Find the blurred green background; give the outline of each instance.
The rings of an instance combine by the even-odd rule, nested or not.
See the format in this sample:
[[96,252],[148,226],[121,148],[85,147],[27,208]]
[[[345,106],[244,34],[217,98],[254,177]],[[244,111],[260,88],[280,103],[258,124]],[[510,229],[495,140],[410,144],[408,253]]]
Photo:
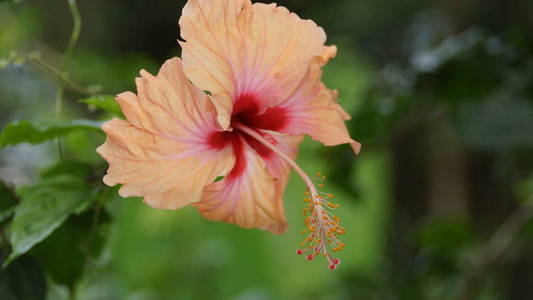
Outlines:
[[[319,171],[327,175],[326,188],[335,195],[342,207],[338,212],[348,233],[342,240],[348,245],[339,255],[343,263],[332,273],[323,260],[307,261],[294,253],[301,238],[304,184],[293,174],[284,197],[290,230],[282,236],[204,220],[192,207],[176,211],[158,211],[143,205],[139,199],[120,199],[115,190],[107,188],[103,203],[70,218],[49,237],[0,272],[0,299],[64,299],[138,299],[224,299],[247,300],[288,299],[533,299],[533,224],[530,204],[533,191],[533,5],[530,0],[451,0],[443,1],[347,0],[325,1],[295,0],[277,2],[304,18],[310,18],[326,30],[329,44],[338,45],[338,56],[324,69],[327,86],[339,90],[341,103],[352,116],[349,126],[352,137],[363,144],[361,155],[354,157],[347,146],[328,148],[306,139],[297,161],[310,173]],[[15,120],[54,120],[57,82],[20,55],[37,52],[40,59],[57,68],[66,70],[70,79],[110,95],[134,89],[134,79],[142,68],[154,73],[166,58],[180,55],[178,19],[185,1],[166,0],[150,1],[78,1],[82,22],[81,37],[67,64],[62,62],[73,24],[67,0],[1,1],[0,9],[0,128]],[[16,190],[40,183],[58,161],[55,141],[36,145],[23,144],[0,149],[0,178]],[[94,150],[105,138],[98,132],[73,131],[64,138],[65,155],[71,163],[68,172],[89,172],[99,178],[106,166]],[[67,88],[62,118],[104,120],[110,115],[77,102],[87,96]],[[4,255],[10,246],[3,237]]]

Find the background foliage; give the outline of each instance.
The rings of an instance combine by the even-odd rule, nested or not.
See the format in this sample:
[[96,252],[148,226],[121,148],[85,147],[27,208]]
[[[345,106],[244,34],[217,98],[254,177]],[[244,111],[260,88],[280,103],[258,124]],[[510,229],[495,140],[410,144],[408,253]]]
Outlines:
[[339,90],[342,104],[354,117],[349,123],[352,136],[364,144],[362,154],[354,158],[348,147],[327,148],[306,139],[298,160],[307,171],[328,174],[327,186],[343,206],[339,213],[348,232],[340,269],[331,273],[321,261],[308,262],[293,253],[300,238],[303,184],[294,175],[285,194],[290,231],[282,236],[206,221],[192,208],[163,212],[146,207],[139,199],[123,199],[100,181],[107,166],[94,150],[105,138],[99,128],[102,121],[121,114],[111,95],[134,88],[134,78],[142,68],[154,73],[166,58],[179,55],[177,21],[185,1],[80,1],[78,10],[73,0],[0,1],[0,177],[0,262],[0,299],[239,299],[528,299],[533,297],[533,206],[533,7],[529,0],[496,1],[347,0],[325,1],[295,0],[279,2],[304,18],[311,18],[326,29],[330,43],[339,46],[339,55],[325,69],[327,85]]

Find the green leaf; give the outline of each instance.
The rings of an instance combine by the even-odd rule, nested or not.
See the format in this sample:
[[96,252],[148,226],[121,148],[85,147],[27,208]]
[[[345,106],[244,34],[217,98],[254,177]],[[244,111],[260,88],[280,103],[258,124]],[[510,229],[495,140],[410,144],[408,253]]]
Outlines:
[[13,215],[15,208],[16,207],[11,207],[0,211],[0,222],[4,222],[3,221],[8,219]]
[[21,202],[16,208],[12,223],[11,224],[9,237],[12,247],[12,252],[5,264],[7,264],[17,257],[31,249],[34,245],[42,241],[47,237],[66,220],[68,216],[74,213],[79,213],[82,208],[87,206],[86,202],[91,201],[94,197],[89,189],[87,184],[81,178],[70,175],[64,175],[51,178],[46,178],[37,184],[22,191],[20,196]]
[[17,202],[15,193],[6,183],[0,180],[0,223],[9,218],[10,218],[14,211],[15,206]]
[[16,260],[8,267],[0,270],[0,299],[7,300],[44,300],[46,295],[46,281],[45,274],[40,264],[39,264],[29,256],[23,256]]
[[90,259],[95,259],[100,255],[106,239],[109,234],[109,228],[108,224],[110,219],[101,207],[96,210],[91,210],[77,216],[73,216],[69,219],[46,239],[34,247],[30,252],[32,256],[42,263],[47,272],[56,283],[64,284],[72,290],[83,275],[87,264]]
[[108,95],[100,95],[96,96],[79,100],[79,102],[87,104],[89,108],[93,109],[97,108],[117,116],[123,117],[123,114],[119,106],[115,100],[114,96]]
[[52,178],[58,176],[67,174],[81,178],[85,178],[91,174],[92,170],[91,165],[84,163],[76,161],[70,160],[64,160],[44,170],[40,174],[41,178]]
[[17,203],[16,199],[16,195],[15,195],[13,190],[4,182],[0,180],[0,211],[9,208]]
[[77,120],[55,121],[32,121],[32,122],[23,120],[7,124],[4,128],[0,136],[0,147],[4,147],[10,145],[15,145],[25,143],[38,144],[67,134],[72,131],[81,129],[101,131],[101,124],[102,123],[90,120]]

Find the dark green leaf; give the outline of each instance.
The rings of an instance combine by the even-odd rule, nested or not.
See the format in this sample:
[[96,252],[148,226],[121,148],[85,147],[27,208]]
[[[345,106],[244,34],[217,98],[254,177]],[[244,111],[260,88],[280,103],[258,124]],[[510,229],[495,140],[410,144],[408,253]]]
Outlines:
[[0,222],[2,222],[10,217],[14,213],[14,208],[17,202],[15,192],[4,182],[0,180]]
[[24,143],[38,144],[67,134],[72,131],[77,130],[84,129],[100,131],[101,123],[99,122],[88,120],[53,121],[30,122],[25,120],[7,124],[4,128],[0,136],[0,147],[4,147],[10,145],[14,145]]
[[7,219],[11,217],[13,215],[15,208],[16,207],[11,207],[0,211],[0,222],[2,222]]
[[100,95],[92,97],[83,99],[78,101],[89,105],[91,109],[97,108],[117,116],[123,116],[122,112],[119,105],[118,105],[113,96],[109,95]]
[[44,272],[41,266],[29,256],[22,256],[11,264],[9,267],[0,269],[0,299],[5,300],[44,300],[46,295],[46,280]]
[[34,247],[31,251],[31,255],[41,262],[54,281],[57,283],[67,285],[71,290],[83,275],[88,260],[98,257],[101,251],[108,233],[108,225],[109,218],[101,208],[97,210],[92,210],[77,216],[72,216],[46,239]]
[[16,204],[17,203],[16,199],[16,195],[15,195],[13,190],[4,182],[0,180],[0,211],[8,208]]
[[18,256],[25,253],[38,243],[47,237],[73,213],[78,213],[83,208],[87,206],[86,202],[91,201],[94,197],[88,188],[84,180],[71,175],[63,175],[51,178],[46,178],[37,184],[24,190],[21,194],[21,203],[16,207],[14,217],[10,229],[10,241],[12,245],[12,252],[9,257],[7,263],[8,263]]
[[89,176],[92,170],[91,166],[87,164],[75,161],[65,160],[45,170],[41,174],[41,178],[49,178],[61,175],[67,174],[75,176],[82,178]]

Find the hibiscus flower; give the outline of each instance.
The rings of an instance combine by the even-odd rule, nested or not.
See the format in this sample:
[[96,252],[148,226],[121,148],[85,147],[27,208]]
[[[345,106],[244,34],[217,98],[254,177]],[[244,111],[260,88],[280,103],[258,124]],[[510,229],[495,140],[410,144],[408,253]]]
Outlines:
[[[357,154],[361,145],[350,138],[344,123],[350,117],[336,102],[337,92],[327,88],[321,81],[321,67],[336,54],[336,46],[325,46],[326,34],[311,20],[303,20],[283,7],[258,3],[253,4],[248,0],[189,0],[180,19],[182,59],[173,58],[165,62],[156,77],[143,70],[136,80],[137,94],[130,92],[121,93],[116,98],[127,120],[114,119],[102,125],[108,139],[96,150],[110,163],[104,181],[108,186],[123,184],[118,193],[124,197],[141,196],[148,205],[161,209],[178,209],[187,205],[194,205],[206,219],[233,223],[244,228],[258,228],[278,234],[287,230],[282,197],[291,168],[300,175],[308,187],[305,198],[309,205],[304,211],[308,235],[297,252],[310,259],[319,254],[326,256],[333,270],[339,261],[329,254],[328,248],[336,251],[345,246],[336,237],[345,232],[331,211],[338,206],[330,202],[333,195],[319,192],[315,183],[295,162],[298,146],[305,134],[329,146],[349,143]],[[324,179],[321,174],[317,174],[316,180]]]

